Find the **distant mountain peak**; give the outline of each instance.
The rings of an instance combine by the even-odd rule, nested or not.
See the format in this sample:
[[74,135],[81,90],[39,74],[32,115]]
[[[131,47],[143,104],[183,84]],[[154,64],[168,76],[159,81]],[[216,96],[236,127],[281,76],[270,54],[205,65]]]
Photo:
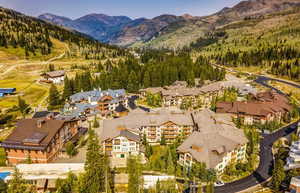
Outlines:
[[[220,26],[249,17],[255,17],[295,7],[295,5],[300,5],[300,0],[244,0],[232,7],[225,7],[217,13],[210,15],[201,17],[199,16],[193,16],[187,13],[180,16],[169,14],[163,14],[151,19],[144,18],[132,19],[126,16],[111,16],[100,13],[93,13],[86,15],[74,20],[64,17],[56,16],[52,14],[43,14],[40,18],[87,34],[103,42],[124,46],[138,45],[139,46],[149,44],[159,44],[164,46],[169,44],[170,37],[183,36],[184,41],[193,41],[199,37],[204,33],[206,33],[217,26]],[[190,34],[194,32],[185,33],[191,29],[199,29],[200,33],[195,34],[191,39]],[[178,38],[174,38],[174,39],[178,45]]]
[[186,13],[187,14],[183,14],[182,17],[186,19],[193,19],[195,17],[191,15]]

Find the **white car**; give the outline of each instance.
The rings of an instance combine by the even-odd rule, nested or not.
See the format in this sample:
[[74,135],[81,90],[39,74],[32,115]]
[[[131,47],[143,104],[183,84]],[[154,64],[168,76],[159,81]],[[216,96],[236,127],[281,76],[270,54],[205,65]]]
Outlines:
[[225,185],[223,181],[218,181],[214,183],[214,186],[219,187],[220,186],[224,186]]

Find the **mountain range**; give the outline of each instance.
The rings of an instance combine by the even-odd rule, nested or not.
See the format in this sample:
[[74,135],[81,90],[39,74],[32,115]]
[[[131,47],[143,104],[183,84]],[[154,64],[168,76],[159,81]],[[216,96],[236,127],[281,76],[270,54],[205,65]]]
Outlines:
[[62,17],[47,13],[39,16],[40,19],[60,25],[89,35],[100,41],[111,44],[127,47],[173,48],[181,48],[189,45],[213,30],[220,27],[236,21],[242,20],[249,17],[258,17],[290,8],[293,8],[300,5],[300,0],[248,0],[239,3],[231,8],[226,7],[217,13],[208,16],[198,17],[186,14],[181,16],[169,15],[161,15],[152,19],[140,18],[134,20],[125,16],[110,16],[102,14],[90,14],[74,20],[66,17]]

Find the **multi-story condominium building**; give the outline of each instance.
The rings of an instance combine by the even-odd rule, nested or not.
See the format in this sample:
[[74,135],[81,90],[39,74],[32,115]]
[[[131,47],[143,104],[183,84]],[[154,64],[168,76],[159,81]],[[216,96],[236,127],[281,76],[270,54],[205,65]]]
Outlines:
[[65,75],[65,71],[61,70],[62,71],[55,71],[43,73],[42,75],[44,78],[44,80],[43,81],[51,83],[58,84],[62,83],[64,80]]
[[160,142],[163,136],[168,144],[169,143],[173,142],[176,138],[180,136],[184,137],[190,135],[194,129],[194,125],[192,120],[190,114],[182,111],[176,111],[164,110],[147,112],[140,110],[136,111],[132,112],[127,116],[116,119],[110,120],[105,120],[103,124],[104,130],[113,130],[117,129],[121,127],[134,132],[142,136],[146,135],[148,142],[152,144],[156,144]]
[[239,117],[243,119],[245,124],[249,124],[250,125],[254,123],[265,123],[268,121],[275,121],[275,120],[279,121],[292,110],[292,106],[289,103],[289,99],[284,96],[274,91],[269,91],[267,92],[259,93],[253,96],[255,99],[248,101],[224,102],[218,102],[216,106],[216,113],[226,113],[231,115],[236,118]]
[[137,134],[133,132],[128,130],[125,128],[120,127],[112,130],[104,130],[102,137],[101,136],[104,151],[109,155],[115,158],[122,158],[127,159],[129,155],[137,155],[142,154],[144,149],[143,149],[141,141],[141,137]]
[[[110,120],[104,120],[103,126],[102,137],[103,145],[112,157],[126,157],[125,152],[129,154],[137,154],[137,148],[128,149],[130,142],[134,146],[134,142],[146,135],[147,143],[154,145],[159,143],[163,135],[168,143],[172,143],[177,137],[181,137],[185,141],[178,147],[178,152],[180,156],[179,163],[184,166],[191,167],[194,162],[205,162],[209,168],[214,168],[220,172],[232,161],[240,161],[245,159],[247,139],[244,135],[243,131],[237,128],[233,122],[231,116],[226,114],[217,114],[207,109],[198,112],[190,113],[179,111],[163,110],[147,112],[138,109],[126,116],[121,118]],[[124,140],[124,146],[126,151],[122,151],[122,140]],[[115,154],[110,152],[115,152]]]
[[300,141],[296,141],[295,143],[294,141],[290,147],[289,157],[287,159],[286,166],[284,166],[288,169],[300,168]]
[[213,101],[214,97],[219,96],[223,93],[225,88],[236,88],[242,95],[250,93],[256,93],[256,90],[251,86],[242,82],[238,81],[221,81],[213,83],[200,87],[188,87],[186,81],[177,81],[170,86],[141,89],[140,92],[143,97],[147,96],[147,93],[156,94],[160,94],[162,98],[163,106],[165,107],[176,106],[180,107],[183,103],[190,102],[192,107],[195,107],[201,105],[202,109],[211,107],[211,102]]
[[86,116],[92,114],[90,115],[100,114],[103,116],[112,115],[121,104],[124,108],[128,108],[128,99],[126,96],[126,92],[124,89],[116,90],[109,90],[111,89],[104,91],[99,90],[95,90],[91,91],[78,93],[71,96],[67,104],[65,105],[64,109],[64,113],[67,114],[77,116],[83,115]]
[[1,144],[1,145],[5,150],[8,164],[15,164],[24,162],[28,159],[32,160],[33,163],[49,163],[57,157],[61,151],[65,143],[86,132],[86,129],[79,127],[77,119],[70,119],[66,120],[61,118],[54,118],[51,114],[46,117],[39,118],[25,119],[18,121],[16,127],[13,131]]
[[294,178],[293,176],[290,182],[290,185],[289,190],[290,188],[290,193],[299,193],[300,191],[300,176],[295,176]]
[[221,173],[228,164],[232,162],[236,162],[241,161],[245,159],[246,151],[246,145],[248,141],[244,135],[243,131],[235,127],[234,123],[232,121],[230,116],[224,115],[219,115],[209,110],[204,110],[199,113],[194,113],[194,118],[197,129],[179,146],[177,150],[179,154],[179,164],[186,167],[192,167],[193,164],[198,162],[205,163],[208,168],[212,168]]

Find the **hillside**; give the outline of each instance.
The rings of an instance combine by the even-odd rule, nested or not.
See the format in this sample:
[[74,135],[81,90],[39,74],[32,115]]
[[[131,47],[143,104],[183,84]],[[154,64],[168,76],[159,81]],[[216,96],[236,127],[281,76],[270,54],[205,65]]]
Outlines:
[[[33,107],[43,108],[47,102],[48,93],[49,89],[49,85],[40,83],[41,73],[49,70],[50,63],[57,70],[66,70],[71,76],[75,72],[87,68],[92,69],[96,68],[96,64],[104,64],[109,59],[112,64],[116,63],[120,59],[130,54],[127,51],[116,47],[100,43],[89,36],[57,26],[41,20],[21,14],[10,9],[0,8],[0,88],[17,88],[17,95],[5,97],[0,99],[0,109],[10,108],[17,103],[17,97],[20,96],[26,100]],[[59,85],[59,89],[62,89],[62,85]]]
[[145,42],[149,41],[154,37],[160,33],[164,28],[174,23],[183,22],[190,20],[190,19],[179,16],[169,15],[162,15],[151,19],[146,19],[141,22],[139,22],[135,25],[132,25],[132,23],[125,25],[123,29],[118,33],[110,43],[113,44],[127,47],[140,42]]
[[28,58],[36,58],[46,56],[52,57],[54,45],[55,41],[67,44],[69,48],[64,50],[71,50],[69,54],[80,56],[95,58],[100,57],[110,57],[113,55],[121,55],[124,53],[121,49],[103,44],[100,43],[90,37],[77,32],[68,30],[51,24],[35,18],[26,16],[22,14],[9,9],[1,8],[0,6],[0,48],[4,51],[10,52],[17,55],[15,57]]
[[[207,16],[201,17],[195,17],[188,15],[179,16],[169,15],[163,15],[150,19],[140,18],[135,20],[123,19],[124,22],[118,24],[117,26],[111,25],[107,28],[105,24],[101,21],[89,16],[84,16],[84,23],[80,23],[76,20],[70,22],[69,19],[57,16],[46,17],[42,15],[41,18],[90,35],[99,40],[112,44],[127,47],[139,47],[162,48],[167,48],[171,49],[182,48],[189,45],[213,30],[228,24],[234,22],[250,17],[259,17],[266,14],[269,14],[298,6],[299,6],[300,0],[250,0],[246,1],[243,1],[231,8],[226,7],[217,13]],[[114,21],[118,17],[104,16],[110,18]]]
[[142,44],[137,45],[140,46],[144,46],[154,48],[182,48],[189,45],[194,42],[198,39],[203,37],[208,34],[215,29],[231,23],[243,20],[246,18],[254,18],[259,17],[264,15],[278,12],[287,9],[296,7],[300,5],[300,0],[249,0],[247,1],[243,1],[231,8],[225,8],[218,12],[209,16],[201,17],[196,18],[192,23],[191,21],[180,23],[174,23],[168,26],[161,31],[159,35],[152,39],[152,41],[145,42]]
[[47,13],[39,16],[40,19],[84,33],[91,36],[99,41],[109,43],[115,45],[127,47],[137,42],[146,42],[155,36],[164,28],[173,23],[188,21],[194,17],[188,15],[184,16],[164,15],[159,16],[152,19],[140,18],[132,20],[128,17],[124,16],[110,16],[102,14],[90,14],[74,20],[68,18]]
[[[226,25],[215,30],[205,37],[206,38],[199,39],[197,43],[192,46],[196,51],[196,55],[202,55],[211,58],[213,62],[224,65],[237,68],[244,71],[250,71],[258,73],[269,73],[278,76],[284,77],[298,81],[300,81],[300,25],[299,21],[300,17],[300,8],[293,8],[288,10],[265,15],[263,17],[249,18]],[[216,36],[216,34],[222,34],[222,36]]]
[[122,28],[125,25],[132,21],[129,17],[123,16],[109,16],[102,14],[92,14],[86,15],[77,19],[72,20],[72,19],[55,15],[48,13],[47,14],[43,14],[39,16],[40,19],[51,22],[55,24],[69,28],[86,34],[102,42],[109,42],[115,34],[119,32]]

